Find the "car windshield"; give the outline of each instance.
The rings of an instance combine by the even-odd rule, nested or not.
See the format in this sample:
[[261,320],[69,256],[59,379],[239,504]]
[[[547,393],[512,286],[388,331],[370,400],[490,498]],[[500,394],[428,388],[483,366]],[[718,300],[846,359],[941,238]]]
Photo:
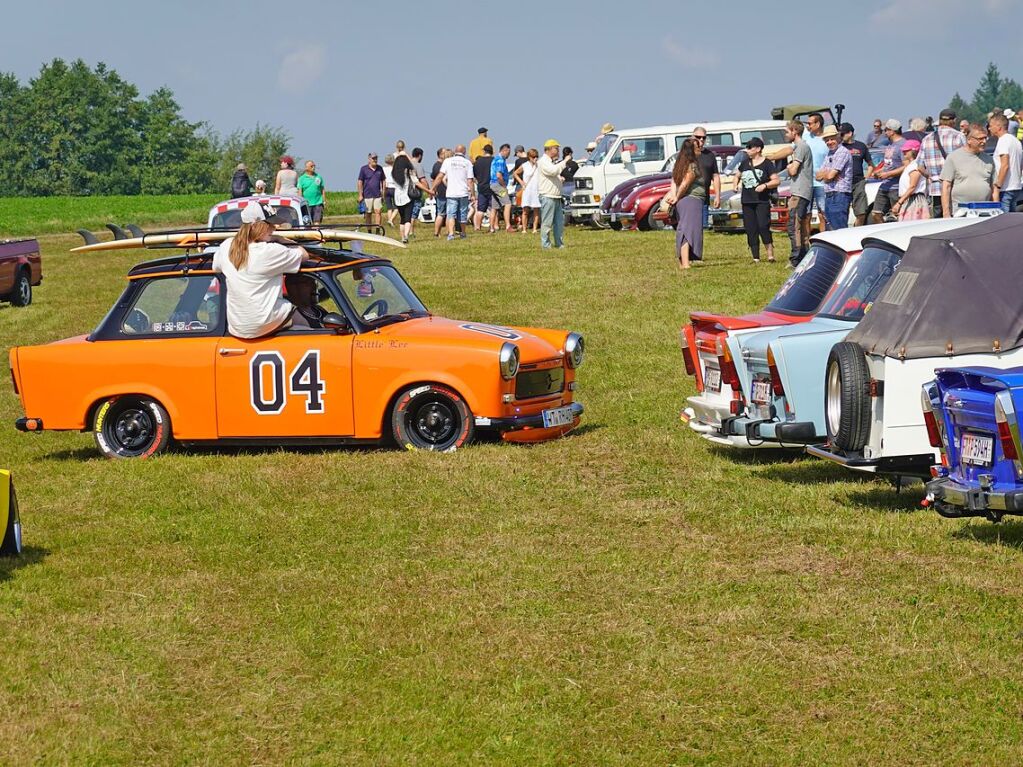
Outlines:
[[[241,225],[241,210],[243,209],[239,208],[217,213],[213,218],[211,224],[212,228],[225,228],[238,229]],[[292,206],[280,206],[277,210],[288,217],[288,222],[276,224],[278,228],[301,228],[300,213],[299,208]]]
[[801,314],[815,312],[831,288],[845,261],[844,252],[817,243],[812,245],[805,256],[767,306],[767,310],[784,313]]
[[355,311],[363,321],[375,324],[400,321],[419,316],[427,316],[429,313],[397,271],[393,267],[384,265],[373,265],[347,270],[340,270],[334,273],[334,279]]
[[617,140],[617,134],[606,134],[601,139],[593,151],[589,155],[588,159],[591,164],[595,165],[599,165],[608,153],[613,145]]
[[860,320],[869,309],[896,269],[901,258],[901,253],[880,247],[867,247],[862,253],[840,277],[834,291],[821,308],[820,315],[850,320]]

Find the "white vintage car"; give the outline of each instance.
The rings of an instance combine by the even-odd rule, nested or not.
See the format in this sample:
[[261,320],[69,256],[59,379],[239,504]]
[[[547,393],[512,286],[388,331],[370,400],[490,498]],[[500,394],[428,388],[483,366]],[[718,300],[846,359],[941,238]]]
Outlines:
[[826,444],[807,448],[808,452],[858,470],[895,475],[929,477],[931,467],[942,459],[927,434],[921,402],[921,387],[934,378],[936,369],[964,366],[1004,369],[1023,365],[1023,315],[1020,311],[1019,287],[1023,282],[1023,260],[1019,256],[1019,244],[1023,239],[1023,216],[1009,215],[980,219],[970,226],[913,239],[899,269],[857,328],[831,350],[824,381]]

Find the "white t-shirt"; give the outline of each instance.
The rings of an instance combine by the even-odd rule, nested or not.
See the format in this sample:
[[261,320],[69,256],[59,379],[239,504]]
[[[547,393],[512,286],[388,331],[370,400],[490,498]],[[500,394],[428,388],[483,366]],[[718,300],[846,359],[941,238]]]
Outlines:
[[280,327],[294,310],[294,305],[283,297],[282,275],[299,272],[303,258],[303,249],[270,242],[254,242],[249,247],[248,261],[242,270],[236,269],[230,260],[230,249],[234,238],[229,238],[218,247],[213,260],[213,270],[224,274],[227,286],[227,317],[229,333],[240,338],[255,338],[266,335]]
[[385,187],[392,190],[397,187],[392,174],[393,169],[393,165],[386,165],[382,165],[385,178]]
[[997,180],[997,174],[1001,164],[1000,156],[1004,155],[1008,157],[1008,169],[1001,191],[1012,191],[1021,189],[1022,185],[1021,180],[1021,165],[1023,165],[1023,144],[1013,135],[1006,133],[998,139],[994,154],[994,158]]
[[448,198],[454,198],[469,197],[469,179],[473,177],[473,167],[471,162],[462,155],[453,155],[443,161],[439,172],[444,174]]
[[898,192],[900,197],[906,193],[909,188],[910,182],[910,176],[913,171],[917,172],[919,176],[913,194],[922,194],[928,192],[928,178],[926,173],[920,171],[915,161],[907,165],[899,177]]

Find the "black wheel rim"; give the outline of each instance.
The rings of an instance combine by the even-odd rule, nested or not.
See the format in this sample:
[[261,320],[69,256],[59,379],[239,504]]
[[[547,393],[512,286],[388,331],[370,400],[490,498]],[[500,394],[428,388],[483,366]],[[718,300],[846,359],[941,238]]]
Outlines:
[[416,408],[410,417],[410,427],[419,439],[431,446],[441,446],[453,440],[456,435],[460,419],[452,404],[446,400],[433,399]]
[[113,422],[112,437],[117,446],[127,452],[139,452],[145,449],[152,441],[155,429],[155,425],[151,414],[146,410],[136,407],[131,407],[118,414]]

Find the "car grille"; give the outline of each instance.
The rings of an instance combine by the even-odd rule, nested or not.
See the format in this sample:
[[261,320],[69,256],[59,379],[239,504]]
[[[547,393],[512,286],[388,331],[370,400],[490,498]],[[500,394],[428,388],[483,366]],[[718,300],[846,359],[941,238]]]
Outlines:
[[572,203],[577,204],[590,204],[591,200],[591,195],[574,195],[571,199]]
[[526,365],[521,368],[516,378],[515,395],[517,399],[526,399],[560,393],[564,387],[564,367],[560,365],[556,367],[547,367],[540,369],[531,369],[537,365]]

